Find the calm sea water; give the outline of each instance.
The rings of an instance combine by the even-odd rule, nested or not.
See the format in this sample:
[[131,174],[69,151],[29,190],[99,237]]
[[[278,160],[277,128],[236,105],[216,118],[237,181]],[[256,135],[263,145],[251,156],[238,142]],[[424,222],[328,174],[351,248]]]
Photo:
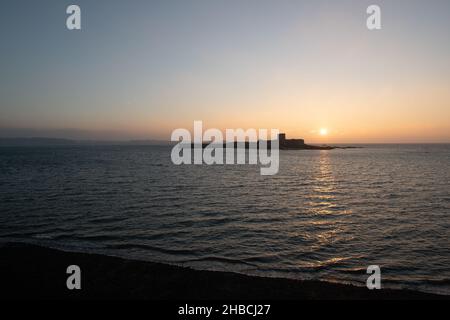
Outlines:
[[374,145],[359,149],[320,151],[280,151],[280,170],[277,176],[260,176],[258,166],[173,166],[170,160],[170,147],[156,146],[0,147],[0,241],[24,241],[54,247],[185,265],[200,269],[225,270],[258,275],[305,279],[317,279],[365,285],[367,265],[380,265],[382,272],[382,285],[450,294],[450,145]]

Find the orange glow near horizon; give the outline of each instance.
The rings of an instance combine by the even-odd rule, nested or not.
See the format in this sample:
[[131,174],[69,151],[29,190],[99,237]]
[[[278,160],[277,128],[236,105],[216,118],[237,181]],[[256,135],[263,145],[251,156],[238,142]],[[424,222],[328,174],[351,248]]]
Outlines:
[[[308,143],[450,143],[450,43],[444,40],[450,27],[450,4],[444,1],[416,2],[408,11],[397,1],[385,1],[384,9],[392,17],[381,30],[369,31],[364,24],[365,8],[350,1],[310,1],[307,6],[303,1],[268,1],[257,8],[250,3],[226,6],[216,1],[206,1],[204,5],[183,3],[183,19],[175,19],[180,9],[175,5],[144,2],[126,9],[129,16],[122,17],[126,4],[111,7],[111,19],[130,19],[129,23],[111,24],[106,28],[101,19],[92,19],[88,32],[79,33],[75,44],[66,32],[51,32],[35,54],[36,39],[41,39],[42,31],[10,20],[11,28],[0,29],[8,41],[8,50],[2,50],[0,89],[0,136],[47,136],[90,139],[146,139],[169,140],[173,130],[180,128],[192,129],[194,120],[203,120],[204,129],[278,129],[292,139],[303,138]],[[52,30],[56,20],[43,19],[31,10],[25,20]],[[55,11],[39,6],[42,13]],[[116,34],[127,41],[117,41]],[[20,5],[9,4],[21,11]]]

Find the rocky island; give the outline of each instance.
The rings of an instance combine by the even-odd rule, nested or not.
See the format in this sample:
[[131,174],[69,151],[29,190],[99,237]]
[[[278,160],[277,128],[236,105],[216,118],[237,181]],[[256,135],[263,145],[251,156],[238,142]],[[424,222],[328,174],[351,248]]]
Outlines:
[[[322,150],[345,149],[360,148],[362,147],[348,146],[332,146],[326,145],[318,146],[305,144],[304,139],[286,139],[286,135],[287,134],[283,133],[278,134],[279,150]],[[260,140],[252,145],[249,141],[241,142],[237,142],[223,143],[223,148],[234,145],[234,148],[240,148],[244,147],[245,149],[254,148],[254,146],[259,149]],[[209,143],[202,143],[202,148],[205,148],[209,145],[214,145],[214,141]],[[267,143],[267,148],[270,149],[272,141],[268,140]],[[192,142],[191,147],[195,147],[197,145]],[[219,148],[222,144],[218,144]]]

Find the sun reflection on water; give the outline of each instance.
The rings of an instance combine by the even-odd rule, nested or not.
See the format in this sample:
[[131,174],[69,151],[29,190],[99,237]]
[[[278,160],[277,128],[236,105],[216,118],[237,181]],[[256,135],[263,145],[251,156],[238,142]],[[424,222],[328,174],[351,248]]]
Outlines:
[[330,161],[330,155],[328,151],[324,151],[320,153],[317,163],[316,168],[314,175],[314,184],[312,188],[313,191],[311,196],[311,200],[309,203],[311,212],[316,215],[325,215],[334,213],[331,209],[336,202],[336,190],[334,177],[331,166]]
[[[318,156],[315,164],[310,199],[307,203],[308,207],[306,211],[315,218],[308,223],[315,229],[314,234],[314,240],[310,247],[311,252],[317,252],[323,250],[328,251],[336,245],[352,239],[349,236],[345,225],[339,217],[351,213],[349,209],[342,205],[342,200],[338,198],[342,195],[342,190],[340,190],[333,171],[332,160],[330,152],[326,151],[322,151]],[[353,257],[338,255],[330,258],[329,256],[323,260],[319,257],[309,262],[312,268],[336,265]]]

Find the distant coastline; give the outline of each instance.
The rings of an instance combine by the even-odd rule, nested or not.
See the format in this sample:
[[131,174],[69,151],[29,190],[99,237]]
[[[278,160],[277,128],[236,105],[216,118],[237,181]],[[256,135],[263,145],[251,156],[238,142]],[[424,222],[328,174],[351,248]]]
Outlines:
[[[174,144],[174,142],[161,140],[79,140],[59,138],[37,137],[14,137],[10,138],[0,138],[0,147],[11,147],[16,146],[20,147],[47,146],[66,146],[89,145],[141,145],[164,146],[170,146]],[[279,148],[281,150],[327,150],[353,148],[362,148],[359,146],[331,146],[327,145],[319,146],[306,144],[288,145],[280,143]],[[250,148],[249,142],[244,142],[244,146],[246,149]],[[271,142],[267,140],[267,148],[271,148]],[[235,141],[234,148],[237,148],[241,145]],[[204,148],[210,144],[208,143],[203,143],[202,146]],[[223,147],[227,146],[226,142]]]
[[[284,145],[279,144],[279,150],[330,150],[340,148],[349,148],[347,147],[330,146],[326,145],[322,146],[317,146],[305,144],[296,146],[291,146],[291,147]],[[231,143],[217,144],[203,143],[201,148],[205,148],[210,145],[224,148],[228,147],[237,148],[242,148],[249,149],[254,148],[259,149],[260,145],[260,141],[253,145],[247,141],[242,143],[237,142]],[[267,141],[266,144],[268,149],[271,149],[271,141]],[[191,147],[195,147],[197,144],[191,144]]]
[[[381,299],[449,299],[450,296],[439,295],[407,290],[388,289],[370,290],[364,287],[310,280],[298,280],[252,276],[229,272],[203,271],[166,264],[125,259],[96,254],[68,252],[22,243],[0,244],[0,269],[4,278],[1,289],[12,299],[34,298],[43,299],[143,299],[153,300],[172,299],[206,300],[227,299],[285,299],[289,300],[354,299],[364,300]],[[82,290],[67,290],[65,283],[67,266],[75,263],[80,266],[85,277],[82,283]]]
[[59,138],[38,137],[34,137],[26,138],[20,137],[14,138],[0,138],[0,147],[11,146],[65,146],[88,145],[154,145],[170,145],[171,143],[167,141],[159,140],[79,140]]
[[[281,132],[278,136],[278,145],[280,150],[328,150],[339,149],[358,148],[362,148],[361,146],[357,147],[351,146],[337,146],[321,145],[321,146],[305,144],[304,139],[286,139],[286,134]],[[210,142],[206,143],[202,143],[202,148],[205,148],[209,145],[226,148],[227,147],[241,148],[250,149],[254,148],[259,149],[262,142],[261,140],[252,143],[247,141],[238,142],[222,143],[215,144]],[[273,141],[269,140],[264,142],[264,148],[271,149]],[[194,147],[197,145],[193,142],[190,147]]]
[[[71,139],[63,138],[41,137],[0,137],[0,147],[11,147],[16,146],[20,147],[31,146],[66,146],[89,145],[125,145],[172,146],[176,143],[174,142],[163,140],[144,139],[140,140],[136,139],[126,140],[108,140],[86,139]],[[393,142],[391,143],[334,143],[325,145],[309,144],[295,148],[286,147],[280,146],[280,150],[321,150],[344,149],[354,149],[363,148],[368,145],[378,146],[385,145],[449,145],[450,142]],[[209,143],[204,143],[202,147],[206,147]],[[246,143],[246,148],[248,148],[248,143]]]

